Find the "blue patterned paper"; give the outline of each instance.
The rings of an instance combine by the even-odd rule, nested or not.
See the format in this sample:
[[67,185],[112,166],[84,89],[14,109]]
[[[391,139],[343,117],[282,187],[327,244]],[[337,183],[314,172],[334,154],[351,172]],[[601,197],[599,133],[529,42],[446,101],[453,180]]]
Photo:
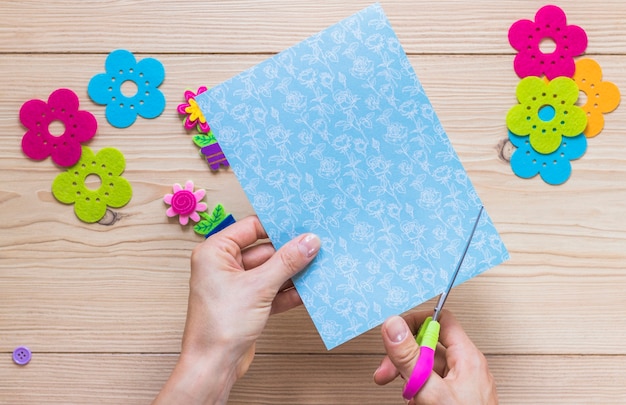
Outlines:
[[[387,317],[404,312],[441,293],[448,283],[482,204],[439,121],[381,7],[375,4],[196,97],[201,108],[259,218],[277,248],[302,232],[316,232],[323,240],[322,250],[311,266],[293,280],[327,348],[331,349],[381,324]],[[484,212],[456,283],[461,283],[506,260],[509,254],[487,214]]]

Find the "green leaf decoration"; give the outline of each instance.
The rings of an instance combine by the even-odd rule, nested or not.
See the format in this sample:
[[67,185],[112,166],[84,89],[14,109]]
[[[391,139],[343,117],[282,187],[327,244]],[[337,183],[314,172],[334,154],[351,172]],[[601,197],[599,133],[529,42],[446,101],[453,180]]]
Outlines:
[[198,213],[202,219],[194,227],[194,231],[199,234],[205,236],[212,230],[216,227],[225,219],[227,215],[225,210],[222,204],[217,204],[213,211],[211,215],[205,212]]
[[217,141],[212,132],[210,130],[208,134],[198,134],[193,136],[193,141],[197,146],[201,148],[217,142]]

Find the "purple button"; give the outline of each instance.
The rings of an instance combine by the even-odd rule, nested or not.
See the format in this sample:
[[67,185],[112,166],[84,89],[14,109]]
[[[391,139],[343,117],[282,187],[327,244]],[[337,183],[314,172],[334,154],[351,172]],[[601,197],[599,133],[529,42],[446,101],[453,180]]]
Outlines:
[[31,352],[28,348],[24,346],[21,346],[16,348],[13,352],[13,360],[16,364],[21,365],[25,365],[29,363],[31,359]]

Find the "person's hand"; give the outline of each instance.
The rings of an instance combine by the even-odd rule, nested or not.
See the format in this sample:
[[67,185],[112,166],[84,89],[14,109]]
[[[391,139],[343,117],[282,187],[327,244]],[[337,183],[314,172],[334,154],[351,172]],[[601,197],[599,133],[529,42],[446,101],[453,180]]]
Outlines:
[[[444,310],[439,320],[441,325],[440,343],[437,347],[433,372],[420,391],[408,404],[416,405],[497,405],[498,401],[495,381],[489,370],[487,360],[468,337],[455,317],[448,311]],[[374,381],[380,385],[387,384],[400,375],[404,380],[408,380],[417,361],[419,349],[414,336],[423,322],[433,312],[417,312],[409,314],[405,319],[398,316],[391,317],[382,325],[382,336],[387,355],[374,374]]]
[[288,310],[301,304],[301,299],[290,281],[291,277],[306,267],[319,251],[320,239],[314,234],[304,234],[290,241],[277,251],[270,243],[256,243],[268,237],[257,216],[245,218],[217,233],[195,248],[192,252],[190,286],[187,315],[180,358],[170,378],[153,404],[183,403],[188,404],[225,403],[232,386],[248,369],[254,356],[256,340],[262,332],[270,315]]

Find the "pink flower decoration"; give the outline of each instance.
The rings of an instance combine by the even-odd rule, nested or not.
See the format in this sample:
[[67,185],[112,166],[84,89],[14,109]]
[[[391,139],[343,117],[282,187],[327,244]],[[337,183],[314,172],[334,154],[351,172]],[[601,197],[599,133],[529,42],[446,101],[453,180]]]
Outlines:
[[[76,94],[68,89],[59,89],[50,94],[47,103],[41,100],[33,99],[26,102],[22,105],[19,114],[20,120],[27,130],[22,139],[22,150],[29,157],[36,160],[42,160],[50,156],[55,163],[64,167],[72,166],[78,162],[81,156],[82,150],[81,144],[93,138],[97,129],[97,122],[94,116],[86,111],[78,111],[79,100]],[[57,135],[50,132],[50,124],[56,121],[64,126],[62,133]]]
[[191,181],[187,181],[184,189],[177,183],[173,185],[174,194],[166,194],[164,197],[164,203],[172,205],[166,210],[166,215],[169,217],[179,216],[179,221],[181,225],[186,225],[190,218],[197,223],[201,219],[197,211],[202,212],[207,210],[207,204],[199,202],[205,195],[205,190],[199,189],[194,192],[194,183]]
[[177,111],[181,114],[186,115],[185,121],[184,125],[186,129],[190,130],[197,126],[199,131],[202,133],[207,133],[210,131],[210,127],[198,105],[195,99],[196,96],[208,90],[204,85],[198,88],[197,94],[187,90],[184,95],[186,103],[181,104],[177,107]]
[[[519,20],[510,27],[508,35],[510,45],[518,51],[514,61],[514,69],[519,77],[536,76],[540,77],[544,74],[550,80],[559,76],[572,77],[575,71],[575,63],[573,58],[584,53],[588,42],[586,33],[581,27],[574,25],[567,25],[566,16],[562,9],[553,5],[547,5],[538,10],[535,16],[535,21],[525,20]],[[541,41],[545,39],[552,40],[556,47],[553,52],[545,54],[540,48]]]

